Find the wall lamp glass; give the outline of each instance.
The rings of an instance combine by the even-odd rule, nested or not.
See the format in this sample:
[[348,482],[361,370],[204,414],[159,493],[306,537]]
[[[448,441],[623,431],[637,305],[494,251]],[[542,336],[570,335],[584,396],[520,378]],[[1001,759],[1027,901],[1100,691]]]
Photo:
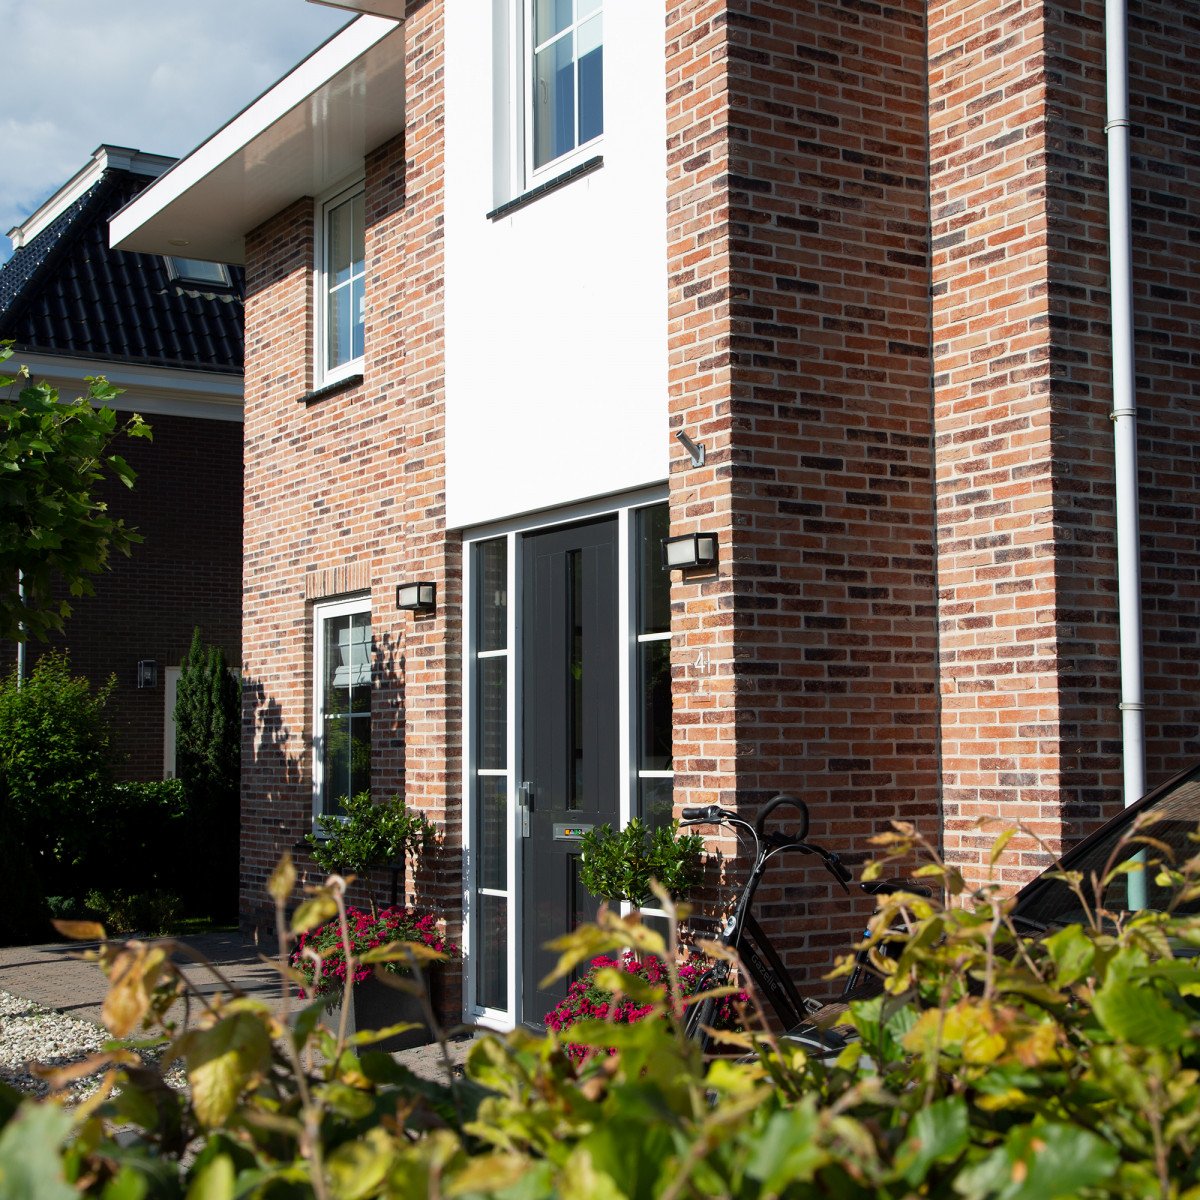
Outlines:
[[396,597],[397,609],[421,613],[433,612],[436,608],[436,586],[435,582],[422,581],[399,584],[396,589]]
[[156,660],[138,660],[137,665],[137,689],[157,687],[158,677],[158,668]]
[[715,564],[717,557],[717,538],[715,534],[699,532],[663,539],[662,544],[663,570],[683,570]]

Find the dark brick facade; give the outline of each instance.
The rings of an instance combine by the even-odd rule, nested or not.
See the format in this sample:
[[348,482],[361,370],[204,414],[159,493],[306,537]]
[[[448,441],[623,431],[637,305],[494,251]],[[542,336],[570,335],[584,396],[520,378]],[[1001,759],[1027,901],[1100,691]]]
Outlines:
[[[145,781],[164,777],[165,667],[179,666],[190,644],[194,626],[200,627],[206,640],[221,647],[232,667],[240,662],[242,426],[236,422],[158,415],[148,417],[154,441],[132,440],[118,448],[139,474],[133,491],[108,483],[102,491],[111,512],[139,531],[145,540],[133,547],[130,557],[112,556],[110,570],[94,578],[95,596],[70,599],[73,610],[63,634],[45,645],[67,649],[73,669],[98,685],[114,674],[117,683],[109,707],[114,726],[118,777]],[[137,688],[136,662],[151,658],[159,665],[157,686]],[[46,646],[31,642],[27,656],[31,666]],[[12,663],[12,646],[6,648],[7,662]]]

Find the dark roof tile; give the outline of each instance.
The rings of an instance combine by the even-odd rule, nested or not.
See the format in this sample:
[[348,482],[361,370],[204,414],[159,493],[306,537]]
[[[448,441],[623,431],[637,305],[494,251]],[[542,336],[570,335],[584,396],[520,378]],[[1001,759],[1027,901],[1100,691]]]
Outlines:
[[146,176],[110,167],[99,181],[0,268],[0,338],[13,339],[20,350],[227,372],[242,371],[244,274],[240,268],[230,266],[231,288],[189,286],[172,279],[163,257],[109,249],[107,220],[150,182]]

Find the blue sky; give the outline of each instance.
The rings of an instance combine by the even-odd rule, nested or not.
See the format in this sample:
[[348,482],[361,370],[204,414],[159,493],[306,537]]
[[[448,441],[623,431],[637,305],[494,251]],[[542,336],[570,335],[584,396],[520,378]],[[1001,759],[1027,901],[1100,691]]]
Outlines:
[[301,0],[0,0],[0,27],[4,32],[4,96],[0,111],[0,262],[12,254],[7,233],[86,163],[95,147],[104,142],[158,154],[181,155],[192,149],[346,22],[347,13]]

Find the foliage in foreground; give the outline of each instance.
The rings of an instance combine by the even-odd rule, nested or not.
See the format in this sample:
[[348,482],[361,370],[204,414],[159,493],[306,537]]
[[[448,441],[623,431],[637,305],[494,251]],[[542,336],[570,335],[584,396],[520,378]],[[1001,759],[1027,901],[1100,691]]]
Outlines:
[[[189,1027],[167,1028],[190,1083],[190,1096],[172,1093],[138,1052],[115,1046],[96,1062],[110,1073],[99,1096],[76,1109],[0,1098],[0,1195],[55,1200],[72,1196],[226,1198],[492,1197],[496,1200],[743,1197],[947,1198],[1017,1200],[1200,1196],[1200,918],[1182,913],[1114,917],[1089,904],[1093,919],[1035,943],[1019,938],[1008,917],[1010,902],[988,887],[971,894],[954,870],[926,867],[961,904],[949,908],[913,894],[889,894],[873,920],[867,941],[886,984],[880,997],[853,1005],[851,1019],[861,1038],[831,1063],[818,1062],[765,1034],[741,1037],[750,1059],[704,1062],[680,1031],[683,1006],[674,951],[656,931],[611,914],[559,942],[560,971],[624,946],[667,963],[667,990],[613,968],[606,982],[663,1011],[662,1020],[579,1022],[569,1031],[572,1042],[619,1050],[578,1064],[555,1038],[523,1032],[481,1039],[471,1050],[465,1077],[427,1085],[370,1048],[372,1034],[346,1039],[319,1028],[320,1001],[283,1020],[246,998],[212,1002]],[[115,1037],[159,1020],[183,985],[165,947],[132,943],[101,952],[112,983],[104,1018]],[[293,935],[345,913],[340,880],[333,879],[298,908],[289,925]],[[1200,861],[1162,870],[1189,903],[1200,897]],[[394,946],[362,955],[373,962],[430,960],[426,948]],[[280,916],[296,877],[286,861],[271,881]],[[879,953],[900,925],[905,933],[892,959]],[[1086,880],[1071,879],[1080,894],[1095,895]],[[888,849],[909,849],[901,832]]]

